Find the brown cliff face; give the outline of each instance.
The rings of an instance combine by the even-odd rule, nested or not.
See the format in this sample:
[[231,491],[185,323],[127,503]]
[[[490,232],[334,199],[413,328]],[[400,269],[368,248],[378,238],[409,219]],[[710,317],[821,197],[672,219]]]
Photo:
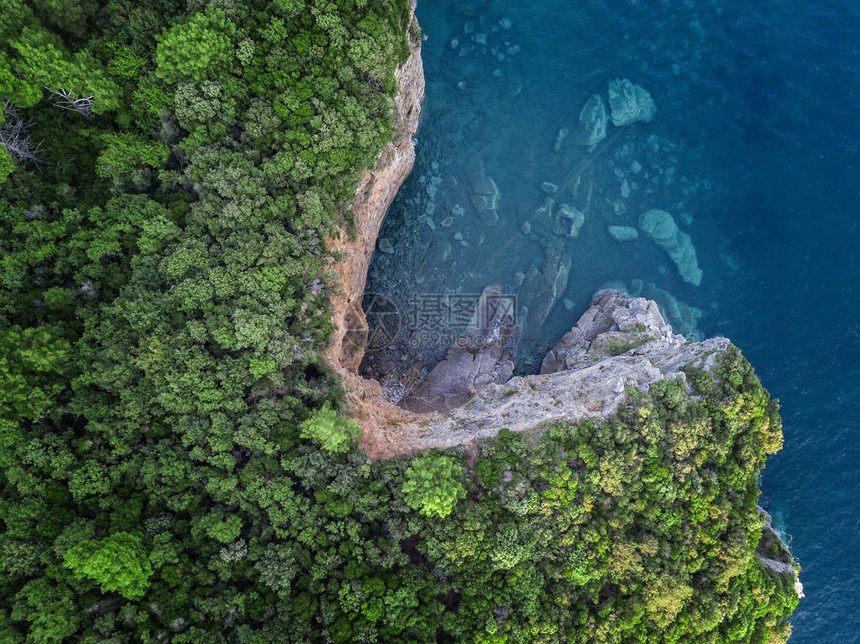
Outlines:
[[396,72],[398,92],[394,102],[396,115],[392,139],[380,155],[375,167],[362,175],[352,207],[356,231],[352,239],[345,233],[329,242],[330,251],[339,259],[332,267],[338,276],[339,292],[331,297],[335,330],[331,343],[324,356],[342,377],[351,414],[362,428],[362,444],[371,456],[388,452],[375,444],[382,435],[379,430],[389,424],[407,420],[413,415],[383,399],[380,384],[356,375],[363,356],[367,333],[367,323],[361,306],[368,268],[382,221],[399,188],[411,170],[416,157],[412,139],[416,131],[425,87],[419,39],[413,39],[419,32],[414,13],[409,31],[410,56]]

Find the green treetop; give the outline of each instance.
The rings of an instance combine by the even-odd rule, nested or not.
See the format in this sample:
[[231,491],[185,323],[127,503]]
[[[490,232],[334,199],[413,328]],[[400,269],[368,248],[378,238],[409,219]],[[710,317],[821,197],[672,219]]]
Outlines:
[[465,496],[465,490],[460,482],[462,467],[454,458],[447,456],[430,456],[417,459],[407,469],[403,490],[407,504],[424,515],[446,517],[451,513],[458,500]]
[[314,411],[312,415],[301,424],[300,433],[302,438],[311,439],[320,444],[323,449],[332,452],[349,452],[350,442],[357,440],[360,434],[360,429],[355,421],[347,417],[340,416],[327,401],[322,407]]
[[149,578],[153,573],[148,557],[138,537],[129,533],[120,532],[101,540],[84,541],[67,551],[64,557],[64,565],[73,571],[77,578],[91,580],[99,584],[103,592],[116,591],[128,599],[137,599],[144,595],[149,585]]

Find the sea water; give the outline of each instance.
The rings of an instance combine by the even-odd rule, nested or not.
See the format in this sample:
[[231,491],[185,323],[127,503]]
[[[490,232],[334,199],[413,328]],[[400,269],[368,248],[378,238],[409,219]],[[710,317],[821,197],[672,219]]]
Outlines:
[[[657,299],[675,327],[693,339],[724,334],[742,349],[771,393],[781,401],[786,447],[769,461],[762,478],[763,502],[800,563],[806,596],[794,616],[794,642],[860,642],[860,251],[860,4],[844,0],[677,1],[631,0],[544,0],[540,2],[489,0],[419,0],[427,92],[416,142],[417,162],[384,221],[367,284],[371,345],[363,370],[381,378],[394,399],[439,361],[458,330],[456,320],[486,285],[496,284],[510,297],[523,329],[516,362],[519,373],[535,372],[543,355],[580,316],[596,290],[610,286]],[[653,119],[619,127],[609,124],[605,138],[594,147],[571,140],[583,105],[595,93],[606,103],[608,82],[624,78],[648,91],[658,109]],[[608,234],[608,225],[638,228],[640,214],[653,208],[667,211],[690,240],[703,276],[699,285],[684,280],[668,252],[646,236],[619,243]],[[585,216],[578,232],[547,230],[539,211],[551,199],[555,212],[564,203]],[[495,224],[479,215],[475,200],[476,183],[487,177],[496,185]],[[541,277],[559,288],[537,293]]]

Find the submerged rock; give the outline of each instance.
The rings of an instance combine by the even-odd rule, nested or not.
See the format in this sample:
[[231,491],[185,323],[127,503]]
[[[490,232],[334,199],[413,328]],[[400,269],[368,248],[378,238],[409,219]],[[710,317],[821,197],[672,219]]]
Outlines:
[[392,243],[389,239],[385,238],[379,238],[378,247],[381,252],[389,254],[394,254],[395,250]]
[[472,193],[469,198],[475,208],[480,219],[483,224],[488,226],[493,225],[498,221],[498,215],[496,210],[500,197],[500,193],[494,180],[489,177],[482,177],[472,183]]
[[608,92],[612,123],[620,127],[639,121],[650,122],[656,113],[656,105],[649,93],[643,88],[632,83],[627,79],[616,79],[609,83]]
[[689,339],[696,341],[703,337],[701,332],[697,330],[698,321],[702,315],[702,311],[679,300],[667,291],[659,288],[654,283],[648,282],[641,289],[642,295],[653,300],[659,305],[660,309],[675,329]]
[[553,147],[554,152],[558,153],[561,149],[564,142],[569,133],[569,128],[562,128],[558,131]]
[[500,198],[500,192],[494,180],[484,174],[483,163],[479,160],[475,160],[476,169],[470,176],[470,183],[471,193],[469,197],[472,204],[475,208],[479,218],[485,226],[494,226],[498,220],[497,208]]
[[557,216],[553,230],[558,235],[568,237],[572,239],[577,238],[580,230],[585,221],[585,215],[574,207],[568,204],[560,204]]
[[571,264],[571,259],[565,251],[564,244],[557,239],[547,244],[542,268],[539,272],[536,267],[532,266],[526,275],[523,285],[523,303],[528,309],[528,316],[525,323],[525,333],[531,338],[538,337],[545,321],[554,307],[565,291],[568,281]]
[[624,226],[610,225],[607,229],[610,236],[615,240],[621,242],[634,240],[638,238],[638,232],[634,227]]
[[676,265],[679,273],[683,280],[696,286],[700,285],[702,277],[702,272],[697,263],[696,251],[688,234],[680,231],[671,215],[664,211],[655,209],[647,211],[640,216],[639,226],[643,233],[652,239],[665,250]]
[[576,142],[582,145],[591,146],[595,145],[604,139],[606,135],[607,120],[607,115],[605,106],[600,96],[596,94],[591,96],[581,110],[575,131],[575,138]]

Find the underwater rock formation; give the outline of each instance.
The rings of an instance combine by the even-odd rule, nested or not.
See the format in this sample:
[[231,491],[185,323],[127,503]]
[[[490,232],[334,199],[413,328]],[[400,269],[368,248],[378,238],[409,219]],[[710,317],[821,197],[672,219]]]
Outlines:
[[553,149],[556,153],[560,152],[564,142],[569,133],[569,128],[561,128],[558,132],[556,138],[554,142]]
[[641,214],[639,221],[639,226],[643,233],[652,239],[665,250],[676,265],[679,273],[684,281],[696,286],[700,285],[702,277],[702,272],[697,263],[696,251],[688,234],[680,231],[671,215],[665,211],[654,209]]
[[656,105],[649,93],[639,85],[635,85],[627,79],[616,79],[609,83],[608,91],[611,119],[615,126],[620,127],[639,121],[650,122],[656,113]]
[[543,266],[539,272],[534,266],[527,273],[521,290],[523,303],[528,311],[525,324],[525,333],[531,338],[538,337],[546,319],[566,289],[571,265],[571,259],[565,251],[565,245],[558,239],[549,239],[546,245]]
[[699,340],[703,337],[701,332],[697,330],[697,324],[702,315],[702,311],[679,300],[669,292],[659,288],[652,282],[640,283],[641,295],[656,302],[667,319],[671,321],[673,327],[690,340]]
[[473,175],[470,182],[471,188],[470,200],[475,208],[479,218],[484,225],[489,226],[495,225],[498,220],[498,215],[496,210],[500,197],[500,193],[496,184],[492,178],[485,176],[481,170]]
[[553,230],[557,235],[573,239],[577,238],[580,230],[585,221],[585,215],[571,205],[567,204],[560,204],[557,215],[554,221]]
[[607,227],[608,234],[616,241],[622,242],[634,240],[638,238],[638,232],[634,227],[611,225]]
[[608,118],[605,106],[602,99],[599,95],[595,94],[590,97],[582,109],[579,116],[574,135],[575,141],[581,145],[590,146],[594,146],[605,138]]

